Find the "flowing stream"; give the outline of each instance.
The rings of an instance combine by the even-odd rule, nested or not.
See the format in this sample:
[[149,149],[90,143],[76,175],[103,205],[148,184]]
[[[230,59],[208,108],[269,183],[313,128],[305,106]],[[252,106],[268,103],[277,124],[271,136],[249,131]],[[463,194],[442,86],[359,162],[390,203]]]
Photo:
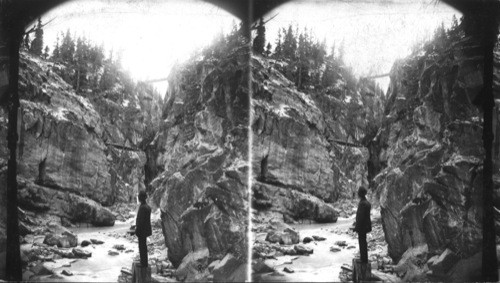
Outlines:
[[[52,262],[46,262],[47,266],[54,270],[54,274],[60,275],[61,279],[50,275],[33,277],[29,280],[36,281],[67,282],[117,282],[122,267],[130,267],[134,257],[138,252],[137,243],[120,237],[117,238],[107,233],[124,233],[130,228],[130,220],[126,222],[121,222],[117,221],[113,227],[84,227],[71,229],[78,237],[79,244],[84,240],[97,239],[105,242],[99,245],[90,245],[81,249],[92,251],[92,256],[87,259],[57,259]],[[118,244],[125,246],[125,250],[116,255],[108,255],[108,250],[114,250],[113,246]],[[65,269],[73,273],[73,276],[65,276],[60,273]],[[43,237],[34,239],[38,242],[43,242]]]
[[[331,232],[334,229],[348,229],[354,221],[354,215],[348,218],[339,218],[336,223],[328,224],[300,224],[290,225],[300,233],[301,238],[314,235],[327,238],[325,241],[314,241],[304,245],[314,249],[313,255],[305,256],[281,256],[276,259],[267,259],[266,263],[276,269],[279,273],[272,273],[262,274],[259,281],[286,282],[338,282],[342,264],[346,263],[350,264],[358,250],[358,246],[357,239],[352,238],[346,234],[339,235]],[[331,252],[329,247],[334,247],[341,248],[334,244],[338,241],[345,241],[348,246],[356,246],[352,249],[342,248],[337,252]],[[282,270],[286,267],[292,268],[295,273],[287,273]],[[260,240],[264,240],[265,237]]]

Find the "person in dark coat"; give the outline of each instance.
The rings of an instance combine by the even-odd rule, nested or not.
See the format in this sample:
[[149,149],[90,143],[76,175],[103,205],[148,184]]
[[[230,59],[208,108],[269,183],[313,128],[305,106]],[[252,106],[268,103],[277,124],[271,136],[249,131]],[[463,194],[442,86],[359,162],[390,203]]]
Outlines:
[[371,204],[367,201],[366,197],[367,191],[365,187],[361,186],[358,190],[358,196],[360,200],[356,214],[356,220],[355,225],[353,230],[358,233],[358,237],[360,252],[361,263],[368,263],[368,259],[367,240],[366,236],[368,232],[371,232],[372,228],[370,216]]
[[136,221],[136,228],[135,233],[138,238],[139,251],[140,255],[140,262],[142,267],[147,267],[148,265],[147,241],[147,237],[152,235],[152,231],[150,219],[151,209],[147,203],[146,204],[147,195],[145,191],[139,191],[138,198],[141,203],[137,214]]

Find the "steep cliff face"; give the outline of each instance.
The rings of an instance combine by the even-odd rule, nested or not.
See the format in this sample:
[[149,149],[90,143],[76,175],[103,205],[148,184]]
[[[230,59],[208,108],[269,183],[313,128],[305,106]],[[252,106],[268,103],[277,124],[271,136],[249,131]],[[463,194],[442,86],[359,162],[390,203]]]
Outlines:
[[[18,175],[20,207],[41,220],[56,220],[64,223],[75,222],[90,222],[96,225],[114,225],[114,215],[101,205],[110,205],[118,201],[128,202],[134,201],[138,190],[144,187],[144,165],[146,161],[145,153],[139,150],[139,146],[144,130],[138,126],[134,128],[128,125],[146,125],[154,123],[154,115],[159,116],[159,107],[143,97],[153,97],[153,91],[138,88],[131,93],[126,93],[120,86],[124,84],[118,80],[113,89],[105,93],[88,90],[84,93],[76,94],[71,86],[57,74],[64,71],[65,65],[44,60],[21,52],[19,91],[21,101],[18,152]],[[134,110],[148,116],[137,121],[129,117],[130,123],[125,123],[127,116],[121,115],[130,104]],[[2,150],[6,152],[6,119],[3,119],[1,132]],[[128,99],[128,105],[122,103],[123,99]],[[36,224],[24,221],[25,225]],[[120,94],[120,99],[114,97]]]
[[381,212],[384,230],[390,256],[397,261],[408,248],[424,244],[428,245],[430,254],[439,254],[447,247],[464,258],[471,256],[481,249],[482,195],[482,123],[480,113],[472,103],[482,88],[482,59],[479,48],[466,38],[451,42],[445,49],[430,48],[400,61],[396,62],[391,72],[391,82],[384,124],[373,143],[377,149],[371,152],[378,156],[379,163],[387,165],[375,179],[380,197]]
[[[249,48],[241,45],[231,49],[219,59],[209,58],[195,59],[172,70],[163,111],[163,120],[160,131],[153,142],[155,151],[159,153],[155,162],[159,175],[152,181],[151,186],[154,191],[151,201],[161,210],[162,226],[171,261],[176,267],[208,248],[209,259],[202,264],[204,269],[212,261],[229,257],[236,263],[228,273],[239,273],[239,280],[245,280],[245,268],[248,243],[246,235],[247,228],[248,198],[247,188],[248,172],[248,144],[249,92],[248,88]],[[224,278],[216,278],[218,273],[214,271],[214,280],[221,280]]]
[[365,82],[347,86],[346,81],[341,75],[337,76],[332,87],[325,89],[310,88],[301,91],[280,72],[284,62],[258,56],[252,58],[252,84],[253,92],[252,109],[253,151],[252,168],[254,176],[253,187],[253,205],[259,212],[274,211],[295,219],[311,219],[321,222],[329,222],[336,221],[337,215],[331,204],[341,198],[352,198],[355,190],[362,184],[367,185],[366,163],[368,158],[368,152],[361,143],[363,139],[366,121],[374,122],[381,111],[380,98],[375,96],[376,85]]

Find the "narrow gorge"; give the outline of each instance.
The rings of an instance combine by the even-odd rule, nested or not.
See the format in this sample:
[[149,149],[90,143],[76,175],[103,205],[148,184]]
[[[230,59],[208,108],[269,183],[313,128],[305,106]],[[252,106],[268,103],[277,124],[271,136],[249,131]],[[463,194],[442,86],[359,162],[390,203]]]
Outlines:
[[[470,30],[475,25],[470,16],[448,18],[446,23],[425,23],[433,32],[418,40],[398,60],[393,53],[390,71],[372,49],[370,54],[358,49],[349,33],[319,39],[311,27],[290,21],[285,17],[299,11],[315,17],[300,0],[293,13],[285,9],[248,25],[210,10],[225,21],[209,42],[193,43],[178,34],[170,39],[193,49],[165,65],[158,58],[158,77],[134,77],[121,50],[107,49],[69,31],[58,34],[53,54],[34,52],[38,41],[24,38],[19,51],[19,105],[17,129],[17,189],[20,254],[23,281],[62,282],[106,281],[131,283],[144,269],[150,282],[348,282],[357,281],[359,266],[369,267],[369,281],[396,282],[475,282],[483,280],[484,199],[485,152],[483,142],[484,49]],[[7,246],[7,184],[9,161],[8,107],[0,107],[0,279],[6,278]],[[496,96],[493,114],[493,197],[497,252],[500,256],[500,110]],[[140,266],[136,222],[139,192],[145,192],[151,212],[152,235],[146,240],[149,267]],[[359,236],[354,230],[361,186],[367,189],[371,210],[371,230],[367,237],[369,262],[361,264]],[[494,54],[494,94],[500,91],[500,53],[498,37]],[[0,57],[0,101],[8,90],[7,65]],[[367,53],[378,59],[377,65],[366,65],[364,76],[357,69]],[[388,5],[369,2],[367,8],[384,12]],[[172,51],[156,37],[162,48],[155,56]],[[340,1],[329,9],[358,4]],[[42,20],[32,30],[40,35]],[[147,58],[143,50],[137,61]],[[163,82],[164,92],[155,86]],[[345,31],[336,26],[334,33]]]
[[[433,39],[425,42],[407,57],[396,61],[390,72],[390,83],[387,93],[383,94],[372,82],[365,80],[349,83],[348,71],[341,66],[330,74],[331,86],[308,86],[298,89],[293,77],[287,74],[287,65],[293,63],[286,59],[276,60],[258,56],[253,57],[253,163],[254,178],[252,186],[253,193],[254,253],[254,281],[302,281],[304,272],[319,280],[336,280],[334,275],[321,277],[306,265],[320,266],[344,257],[345,250],[334,239],[346,234],[356,237],[343,223],[347,220],[353,223],[355,192],[362,185],[369,188],[369,198],[374,206],[374,231],[368,235],[369,254],[372,262],[372,274],[385,281],[473,281],[481,279],[483,191],[482,176],[484,154],[482,136],[482,114],[477,105],[483,82],[483,58],[478,43],[464,33],[462,24],[457,24],[448,31],[437,31]],[[329,247],[334,255],[307,261],[289,257],[308,249],[312,258],[317,250]],[[304,220],[319,223],[332,223],[341,220],[338,225],[303,226]],[[496,204],[498,202],[498,171],[494,172]],[[340,274],[342,281],[352,278],[346,267]],[[322,235],[326,235],[327,246],[321,242]],[[318,234],[311,243],[312,232]],[[324,234],[321,229],[334,234]]]

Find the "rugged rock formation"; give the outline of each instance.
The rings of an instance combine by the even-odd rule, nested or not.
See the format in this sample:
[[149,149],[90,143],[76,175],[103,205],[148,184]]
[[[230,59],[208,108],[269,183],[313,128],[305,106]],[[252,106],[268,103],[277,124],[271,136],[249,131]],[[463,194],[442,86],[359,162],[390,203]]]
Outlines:
[[[27,219],[22,220],[23,229],[29,231],[31,225],[37,225],[32,218],[37,218],[43,222],[51,219],[55,219],[67,225],[73,222],[87,222],[99,226],[113,225],[115,220],[113,215],[105,206],[120,202],[134,202],[138,190],[144,187],[144,166],[146,162],[146,155],[141,149],[151,141],[156,125],[160,115],[160,98],[156,97],[152,89],[140,84],[133,88],[124,86],[126,82],[118,80],[112,89],[105,92],[98,90],[83,90],[79,94],[57,74],[69,71],[64,64],[44,60],[21,52],[19,91],[21,101],[19,133],[18,163],[19,202],[21,208],[26,210]],[[2,113],[0,137],[1,168],[5,167],[7,158],[6,135],[6,113]]]
[[[231,256],[231,270],[224,269],[224,273],[246,272],[247,242],[247,233],[248,194],[247,189],[248,171],[248,150],[249,92],[248,88],[249,50],[247,46],[233,48],[218,59],[196,59],[172,70],[164,108],[161,129],[154,141],[154,152],[158,152],[155,165],[160,174],[151,182],[151,188],[155,190],[151,199],[153,206],[160,208],[165,241],[169,251],[169,259],[177,268],[190,253],[208,249],[209,259],[206,264]],[[239,277],[234,273],[233,278],[245,278],[245,274]]]
[[366,165],[368,158],[368,150],[364,147],[365,131],[373,132],[380,117],[382,101],[376,94],[377,88],[371,81],[361,81],[354,85],[347,85],[346,80],[340,75],[336,76],[334,85],[326,89],[312,88],[301,91],[280,71],[288,63],[255,55],[252,59],[252,84],[253,92],[252,109],[253,113],[251,126],[253,131],[252,149],[253,191],[253,206],[260,212],[272,211],[283,213],[284,217],[296,219],[311,219],[320,222],[334,222],[338,217],[331,204],[341,198],[352,198],[353,194],[360,185],[368,183]]
[[456,253],[462,258],[470,257],[481,249],[482,195],[482,123],[480,113],[472,103],[482,87],[482,59],[479,48],[467,39],[460,39],[441,50],[432,46],[425,51],[396,62],[391,72],[391,82],[384,124],[373,143],[377,149],[371,153],[377,155],[380,163],[387,165],[375,179],[380,197],[382,220],[389,253],[393,260],[398,261],[408,248],[427,244],[430,256],[440,254],[447,248]]

